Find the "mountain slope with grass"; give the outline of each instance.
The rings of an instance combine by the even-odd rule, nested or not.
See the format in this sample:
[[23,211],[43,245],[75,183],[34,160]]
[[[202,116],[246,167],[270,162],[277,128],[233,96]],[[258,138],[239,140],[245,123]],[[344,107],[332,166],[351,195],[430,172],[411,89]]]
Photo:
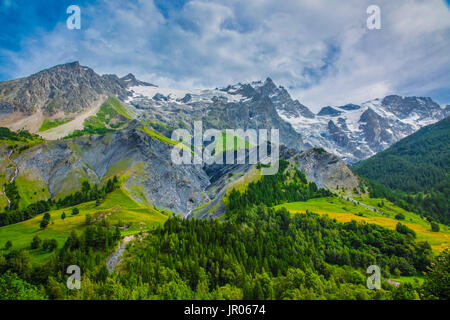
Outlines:
[[371,187],[373,194],[388,197],[399,202],[404,201],[403,206],[424,214],[447,224],[450,222],[450,152],[449,142],[450,138],[450,117],[437,123],[423,128],[414,134],[400,141],[390,148],[365,161],[360,162],[351,168],[354,172],[374,182]]

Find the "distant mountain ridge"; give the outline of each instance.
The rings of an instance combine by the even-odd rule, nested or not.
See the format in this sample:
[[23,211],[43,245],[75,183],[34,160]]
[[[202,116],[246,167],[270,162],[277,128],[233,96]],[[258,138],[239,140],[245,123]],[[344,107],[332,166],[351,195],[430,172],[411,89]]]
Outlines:
[[284,112],[283,108],[278,107],[280,115],[284,120],[292,124],[295,129],[302,135],[307,146],[320,147],[341,157],[348,163],[354,163],[374,155],[379,152],[384,150],[399,140],[408,136],[424,126],[434,123],[450,115],[450,109],[441,107],[430,98],[414,97],[403,97],[392,95],[381,99],[376,99],[359,105],[351,104],[335,107],[329,106],[322,108],[318,114],[313,117],[301,115],[297,116]]
[[109,96],[113,96],[131,106],[134,116],[158,126],[168,136],[171,130],[181,127],[190,129],[195,120],[203,120],[205,128],[244,128],[264,129],[276,128],[280,130],[281,143],[300,151],[313,147],[322,148],[337,155],[351,164],[374,155],[424,126],[438,121],[450,115],[450,106],[442,108],[430,98],[389,96],[364,103],[360,105],[350,104],[342,106],[327,106],[315,114],[306,106],[291,97],[289,93],[284,87],[276,85],[271,78],[244,84],[240,83],[212,90],[176,90],[160,88],[152,84],[138,80],[134,75],[129,74],[121,78],[115,75],[99,75],[89,68],[74,62],[44,70],[28,77],[10,81],[0,82],[0,126],[6,126],[16,130],[24,127],[35,133],[45,119],[77,119],[80,113],[86,113],[79,121],[66,126],[72,130],[80,128],[85,118],[95,111]]

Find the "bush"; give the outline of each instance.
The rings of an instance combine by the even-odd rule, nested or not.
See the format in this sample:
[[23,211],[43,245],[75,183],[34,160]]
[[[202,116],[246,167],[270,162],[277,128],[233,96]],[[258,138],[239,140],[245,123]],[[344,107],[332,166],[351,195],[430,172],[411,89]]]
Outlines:
[[58,243],[57,240],[53,239],[49,240],[48,250],[50,251],[50,252],[54,250],[58,247]]
[[435,222],[431,222],[431,230],[434,232],[439,232],[440,230],[440,229],[439,225]]
[[400,220],[404,220],[405,218],[404,214],[400,213],[396,215],[395,218],[395,219]]
[[47,213],[49,212],[45,213],[42,220],[40,224],[40,228],[43,229],[45,229],[48,225],[50,221],[50,217],[51,218],[49,213]]
[[41,239],[36,235],[33,239],[31,243],[31,249],[37,249],[39,248],[41,243]]
[[55,250],[58,246],[58,244],[57,240],[53,239],[47,239],[43,241],[43,247],[42,245],[43,250],[49,251],[51,252]]
[[416,234],[413,230],[409,228],[405,225],[404,225],[399,222],[396,227],[396,231],[402,234],[409,235],[413,237],[414,238],[416,238]]
[[5,245],[5,249],[8,250],[10,250],[12,247],[12,242],[9,240],[8,240]]
[[75,215],[79,214],[79,209],[77,208],[73,208],[72,211],[72,215]]

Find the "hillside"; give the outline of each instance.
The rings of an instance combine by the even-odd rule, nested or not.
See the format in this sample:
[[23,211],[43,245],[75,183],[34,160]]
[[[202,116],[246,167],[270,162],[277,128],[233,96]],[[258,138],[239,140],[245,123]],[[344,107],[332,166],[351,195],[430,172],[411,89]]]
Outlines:
[[450,137],[450,117],[447,118],[435,124],[430,125],[421,129],[417,132],[406,138],[398,142],[388,149],[378,154],[367,160],[360,162],[352,167],[353,171],[376,182],[384,185],[394,190],[414,193],[421,192],[429,192],[438,188],[440,184],[444,183],[448,184],[450,169],[450,149],[449,145]]
[[[59,209],[53,209],[49,211],[51,219],[49,224],[44,231],[39,226],[44,214],[40,214],[28,220],[18,223],[6,226],[0,228],[0,248],[4,248],[7,241],[11,241],[15,250],[25,249],[29,251],[33,262],[40,263],[45,263],[52,253],[44,250],[30,250],[30,244],[36,235],[42,240],[48,240],[53,239],[57,240],[58,248],[62,248],[67,239],[72,232],[82,233],[89,224],[86,223],[86,216],[96,219],[100,222],[104,221],[112,225],[119,225],[123,235],[151,230],[168,219],[169,213],[155,208],[149,204],[138,203],[129,196],[127,190],[122,187],[107,195],[102,203],[98,205],[95,200],[77,205]],[[80,214],[74,215],[70,214],[74,208],[78,208]],[[61,217],[64,212],[66,216],[64,220]]]
[[[428,221],[421,212],[431,199],[436,206],[441,196],[434,184],[441,171],[421,176],[425,165],[441,168],[446,160],[434,150],[429,158],[414,153],[426,144],[441,142],[444,155],[446,138],[437,133],[414,144],[405,148],[413,149],[406,160],[421,179],[405,186],[430,183],[422,195],[411,194],[411,200],[388,201],[394,192],[385,187],[377,197],[378,187],[357,177],[340,157],[318,147],[304,150],[310,144],[285,118],[302,117],[311,121],[358,112],[362,118],[349,117],[364,126],[361,144],[370,136],[370,144],[386,147],[408,132],[440,117],[442,109],[429,99],[385,99],[374,107],[349,105],[340,108],[326,107],[316,116],[270,79],[218,89],[189,91],[162,89],[136,79],[130,74],[123,78],[112,75],[99,76],[91,69],[73,63],[52,68],[26,78],[0,83],[0,123],[16,131],[0,127],[0,280],[0,299],[35,297],[46,299],[417,299],[422,288],[411,277],[427,282],[424,276],[436,256],[450,246],[448,225]],[[192,131],[194,121],[203,121],[203,129],[280,129],[279,172],[270,176],[261,175],[264,164],[174,164],[172,148],[181,142],[170,139],[173,129],[182,128]],[[420,121],[402,131],[385,136],[393,127],[382,126],[383,118],[377,113],[386,110],[407,121],[410,109],[420,113]],[[65,286],[65,276],[60,273],[69,265],[77,265],[84,269],[82,290],[70,291]],[[365,282],[366,268],[374,263],[380,266],[384,278],[381,291],[367,290]],[[346,122],[335,119],[340,127],[327,120],[333,139],[345,143],[341,130]],[[405,284],[397,288],[387,280],[400,277]],[[425,105],[434,106],[431,113],[417,111]],[[249,150],[246,161],[256,149],[248,143],[242,143]],[[184,141],[183,148],[188,148],[190,141]],[[218,154],[228,149],[215,148]]]
[[424,127],[416,133],[400,141],[390,148],[367,160],[361,162],[352,167],[353,171],[361,176],[369,179],[369,191],[373,197],[385,197],[406,209],[427,216],[430,220],[436,220],[446,224],[450,224],[450,178],[449,174],[450,164],[450,150],[448,141],[450,141],[450,118],[446,118],[438,123]]
[[[382,212],[373,212],[365,206],[339,198],[307,181],[306,176],[297,169],[294,162],[282,161],[280,172],[274,176],[264,176],[231,192],[227,201],[227,215],[221,219],[183,219],[171,216],[145,203],[138,203],[128,195],[125,178],[119,181],[119,187],[107,195],[101,203],[87,202],[71,207],[49,210],[50,220],[45,230],[38,226],[46,215],[41,214],[29,220],[0,228],[0,264],[0,271],[20,270],[20,278],[15,280],[15,286],[25,286],[20,292],[8,291],[9,298],[23,297],[32,293],[44,299],[193,299],[321,299],[418,299],[419,286],[410,277],[421,277],[435,255],[449,245],[449,230],[443,225],[440,233],[432,233],[426,230],[426,224],[417,215],[406,213],[405,225],[418,233],[413,236],[400,232],[393,214],[399,209],[387,202]],[[68,290],[61,285],[61,271],[68,264],[76,263],[89,271],[83,276],[82,290]],[[368,290],[365,285],[365,270],[369,264],[381,265],[383,274],[382,290]],[[126,248],[122,263],[108,272],[106,265],[115,250],[119,249],[120,238],[129,235],[120,247]],[[33,243],[43,243],[47,246],[56,239],[57,249],[32,248]],[[406,287],[398,288],[388,283],[389,278],[399,279]],[[9,271],[0,276],[3,283],[11,280]],[[79,209],[79,214],[71,215],[75,207]],[[103,290],[106,284],[113,290]],[[275,207],[265,206],[280,203]],[[67,218],[61,218],[64,211]]]

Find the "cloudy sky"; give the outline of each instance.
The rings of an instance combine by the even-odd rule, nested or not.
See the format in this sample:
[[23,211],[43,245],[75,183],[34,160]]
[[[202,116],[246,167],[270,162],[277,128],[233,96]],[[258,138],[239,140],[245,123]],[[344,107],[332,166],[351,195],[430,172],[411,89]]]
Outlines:
[[[7,80],[28,75],[54,65],[77,60],[100,73],[114,73],[121,76],[131,72],[141,79],[165,87],[183,88],[214,88],[236,83],[264,79],[269,76],[278,84],[287,88],[295,98],[315,111],[326,105],[339,105],[347,103],[358,103],[389,94],[430,96],[441,104],[450,104],[450,1],[446,0],[169,0],[0,0],[0,80]],[[73,4],[81,6],[81,30],[70,30],[66,28],[67,7]],[[381,10],[381,30],[368,30],[366,25],[368,5],[377,4]]]

